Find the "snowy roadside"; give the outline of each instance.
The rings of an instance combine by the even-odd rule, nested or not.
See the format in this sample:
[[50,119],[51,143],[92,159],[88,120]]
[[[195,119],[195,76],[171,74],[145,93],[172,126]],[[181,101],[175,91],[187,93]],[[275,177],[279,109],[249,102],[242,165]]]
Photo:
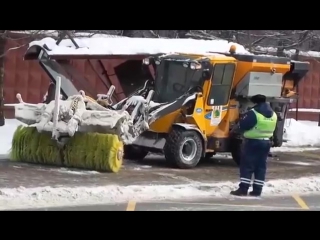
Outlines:
[[294,119],[287,119],[285,122],[285,127],[284,125],[285,130],[284,137],[287,141],[287,142],[283,144],[284,145],[278,149],[281,149],[282,147],[286,148],[290,148],[294,149],[315,147],[319,148],[320,146],[320,127],[319,127],[317,122],[307,121],[297,121]]
[[[230,191],[236,188],[238,183],[234,182],[216,182],[214,183],[188,184],[174,185],[147,185],[143,186],[139,185],[121,186],[114,185],[93,187],[82,187],[68,188],[64,187],[54,188],[50,187],[28,188],[22,188],[0,189],[0,210],[13,209],[50,207],[82,205],[101,204],[126,202],[130,200],[142,201],[163,200],[190,199],[211,197],[229,197]],[[264,196],[282,196],[292,194],[306,194],[320,191],[320,177],[305,177],[305,178],[268,181],[264,189]]]
[[25,125],[19,121],[15,119],[6,119],[5,122],[5,126],[0,127],[0,161],[5,160],[7,160],[9,157],[9,153],[11,149],[11,144],[13,135],[16,129],[19,125]]
[[[287,119],[285,123],[285,131],[284,138],[288,141],[281,147],[272,149],[273,152],[295,152],[308,151],[320,149],[320,127],[317,126],[317,122],[303,121],[297,121],[294,119]],[[8,155],[11,149],[11,145],[12,137],[17,126],[22,124],[20,122],[14,119],[6,119],[6,125],[0,128],[0,160],[8,159]]]
[[[229,197],[229,192],[233,189],[237,187],[238,182],[223,181],[225,182],[198,183],[175,185],[135,185],[125,186],[111,185],[91,187],[47,187],[27,188],[23,187],[15,188],[0,188],[0,210],[9,209],[51,207],[63,206],[112,203],[117,202],[125,202],[129,200],[145,201],[160,200],[186,199],[212,197]],[[320,145],[320,129],[315,122],[298,122],[293,119],[288,119],[285,126],[286,130],[285,137],[288,141],[283,147],[273,149],[273,151],[294,151],[317,150]],[[267,182],[264,192],[265,196],[284,195],[295,193],[299,194],[316,192],[320,192],[320,177],[306,177],[297,179],[274,180]],[[6,156],[11,147],[11,142],[12,136],[16,128],[20,123],[16,120],[6,120],[6,127],[0,127],[0,158]],[[58,172],[79,175],[84,175],[98,174],[97,172],[89,171],[85,172],[79,171],[72,171],[68,169],[61,168],[57,170]]]

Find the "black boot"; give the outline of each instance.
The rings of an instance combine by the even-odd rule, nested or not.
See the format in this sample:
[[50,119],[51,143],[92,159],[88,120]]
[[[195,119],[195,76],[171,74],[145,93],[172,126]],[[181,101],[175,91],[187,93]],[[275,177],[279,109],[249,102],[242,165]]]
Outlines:
[[261,193],[252,191],[249,193],[250,196],[255,197],[260,197],[261,195]]
[[244,190],[240,188],[234,191],[231,191],[230,194],[236,196],[247,196],[248,192],[247,194],[247,191]]

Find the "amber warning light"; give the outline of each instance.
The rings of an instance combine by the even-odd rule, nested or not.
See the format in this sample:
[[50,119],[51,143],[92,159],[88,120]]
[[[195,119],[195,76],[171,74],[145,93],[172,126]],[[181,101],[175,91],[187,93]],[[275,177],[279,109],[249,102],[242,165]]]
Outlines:
[[236,46],[235,45],[231,45],[229,50],[230,54],[235,54],[236,52]]

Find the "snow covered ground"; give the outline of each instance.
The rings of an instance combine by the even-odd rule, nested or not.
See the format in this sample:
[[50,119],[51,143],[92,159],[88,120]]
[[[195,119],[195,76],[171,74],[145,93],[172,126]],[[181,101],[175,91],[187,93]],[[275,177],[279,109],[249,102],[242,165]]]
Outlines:
[[[124,202],[130,200],[138,200],[143,201],[168,199],[212,197],[225,197],[229,196],[229,192],[237,186],[237,182],[225,181],[227,182],[217,182],[205,183],[193,182],[188,184],[172,185],[137,185],[125,186],[111,185],[92,187],[59,187],[55,188],[51,187],[26,188],[22,187],[16,188],[0,188],[0,209],[28,208],[75,205],[95,204],[99,204],[115,202]],[[320,129],[315,122],[298,122],[293,119],[286,120],[286,137],[288,140],[284,147],[278,148],[278,151],[302,151],[308,149],[320,147]],[[265,195],[283,195],[295,193],[307,193],[320,191],[320,177],[310,177],[305,178],[268,181],[264,192]],[[7,154],[11,146],[11,139],[14,132],[19,123],[17,120],[8,120],[7,118],[5,127],[0,127],[0,154]],[[83,175],[85,172],[72,171],[64,168],[56,169],[62,173]],[[86,175],[98,174],[97,172],[87,171]]]
[[[30,188],[22,188],[0,189],[0,210],[8,209],[29,208],[51,207],[58,206],[86,205],[95,204],[104,204],[118,202],[126,202],[130,200],[143,201],[159,200],[188,199],[211,197],[229,197],[230,191],[235,189],[238,183],[234,182],[216,182],[212,183],[189,184],[173,185],[147,185],[143,186],[139,185],[123,186],[112,185],[95,187],[57,188],[48,187]],[[264,189],[264,195],[268,196],[310,193],[320,191],[320,177],[310,177],[305,178],[268,181]]]
[[[297,121],[293,119],[287,119],[285,124],[285,128],[286,132],[283,137],[288,141],[279,148],[274,148],[273,151],[278,152],[296,152],[308,150],[315,150],[320,148],[320,127],[317,126],[317,122],[303,121]],[[0,128],[0,143],[1,141],[0,150],[0,158],[7,158],[9,152],[11,148],[11,143],[12,137],[17,126],[21,124],[20,122],[14,119],[6,119],[6,125]]]

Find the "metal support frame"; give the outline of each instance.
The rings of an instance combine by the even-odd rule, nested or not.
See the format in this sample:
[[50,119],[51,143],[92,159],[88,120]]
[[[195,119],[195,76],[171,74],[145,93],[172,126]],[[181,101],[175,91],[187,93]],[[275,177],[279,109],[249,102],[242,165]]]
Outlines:
[[57,130],[57,125],[59,116],[60,102],[60,96],[61,90],[60,92],[61,84],[61,76],[57,76],[56,80],[55,97],[55,106],[53,116],[53,126],[52,135],[52,139],[58,140],[59,136],[59,132]]
[[69,38],[76,48],[77,50],[79,47],[79,46],[71,35],[68,30],[58,30],[61,31],[60,35],[56,43],[56,45],[59,45],[63,39],[67,36]]

